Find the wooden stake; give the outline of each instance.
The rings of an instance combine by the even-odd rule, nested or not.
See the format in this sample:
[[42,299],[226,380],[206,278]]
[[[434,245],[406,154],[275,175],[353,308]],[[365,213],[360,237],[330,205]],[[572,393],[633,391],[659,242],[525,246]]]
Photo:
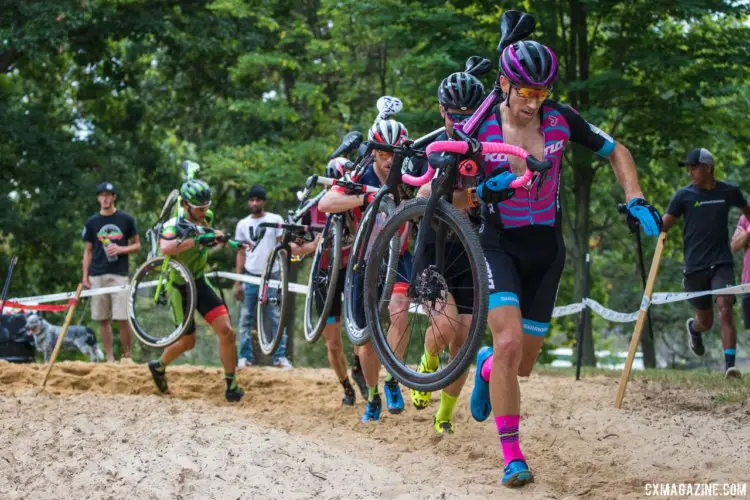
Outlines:
[[649,272],[648,279],[645,287],[643,300],[631,340],[628,355],[620,379],[617,392],[615,405],[617,409],[621,408],[633,362],[640,340],[646,317],[652,294],[658,271],[666,237],[666,233],[662,232],[658,238],[655,251]]
[[76,291],[74,301],[68,311],[63,326],[48,364],[46,373],[45,374],[41,386],[43,388],[45,387],[52,368],[58,355],[69,326],[72,321],[80,296],[83,290],[83,283],[80,283]]

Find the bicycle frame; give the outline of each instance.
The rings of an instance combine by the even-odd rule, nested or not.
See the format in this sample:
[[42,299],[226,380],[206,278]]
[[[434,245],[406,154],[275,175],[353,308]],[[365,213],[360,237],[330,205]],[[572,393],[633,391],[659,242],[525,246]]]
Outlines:
[[[373,210],[377,213],[383,198],[388,194],[392,194],[397,205],[400,201],[400,196],[398,192],[398,188],[402,183],[402,176],[401,167],[405,158],[424,158],[425,154],[423,149],[425,145],[433,141],[438,135],[444,131],[444,127],[441,127],[409,144],[401,146],[394,146],[370,143],[361,158],[366,158],[370,156],[371,152],[377,150],[390,152],[394,153],[393,163],[385,183],[376,194],[372,203],[374,206]],[[375,222],[375,218],[370,218],[364,227],[358,229],[366,232],[363,234],[370,234],[372,226]],[[364,257],[364,253],[357,256],[358,261],[355,264],[355,268],[360,266]],[[414,270],[417,266],[413,266],[411,279],[414,280],[415,276]],[[421,250],[421,247],[416,247],[415,251]],[[422,237],[422,247],[424,244],[424,237]],[[418,231],[422,232],[422,226]]]
[[[164,220],[160,219],[148,235],[152,247],[151,251],[155,257],[160,246],[161,232]],[[155,288],[154,301],[157,302],[161,293],[165,275],[169,270],[169,264],[172,257],[166,254],[160,271],[160,278]],[[198,164],[190,161],[185,161],[182,165],[185,175],[185,180],[193,179],[200,168]],[[179,211],[183,200],[179,191],[171,214],[171,218],[175,218],[179,216]],[[168,279],[165,292],[170,296],[174,281],[173,273],[169,273]]]

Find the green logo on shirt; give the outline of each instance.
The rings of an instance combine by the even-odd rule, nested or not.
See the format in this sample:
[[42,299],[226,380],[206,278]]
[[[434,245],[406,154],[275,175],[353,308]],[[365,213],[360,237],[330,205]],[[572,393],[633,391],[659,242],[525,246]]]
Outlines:
[[694,203],[694,207],[699,207],[704,205],[719,204],[724,204],[726,200],[710,200],[708,201],[695,201]]

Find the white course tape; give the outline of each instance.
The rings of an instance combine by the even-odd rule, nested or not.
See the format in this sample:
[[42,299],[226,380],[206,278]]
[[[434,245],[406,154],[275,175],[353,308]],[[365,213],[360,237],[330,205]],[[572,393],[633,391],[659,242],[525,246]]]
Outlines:
[[[219,277],[252,284],[260,285],[260,278],[252,276],[226,272],[217,271],[206,274],[209,277]],[[288,287],[291,292],[307,295],[309,286],[295,283],[289,283]],[[270,285],[274,286],[278,283],[272,280]]]
[[[61,293],[22,298],[18,298],[8,299],[11,301],[30,305],[67,300],[75,297],[75,292],[68,292],[64,293]],[[95,289],[85,290],[81,293],[81,297],[87,297],[119,293],[128,289],[130,285],[119,285],[119,286]]]
[[734,295],[750,293],[750,284],[743,284],[745,285],[740,285],[728,287],[721,289],[698,292],[670,292],[654,293],[651,300],[652,304],[663,304],[689,300],[687,299],[709,295]]
[[[710,295],[738,295],[750,293],[750,284],[744,284],[715,290],[698,292],[668,292],[654,293],[649,301],[646,297],[642,297],[640,309],[645,310],[654,304],[664,304],[685,301],[692,298]],[[580,302],[554,308],[552,317],[560,317],[577,314],[587,307],[600,316],[609,321],[621,323],[627,323],[636,321],[640,311],[629,313],[623,313],[607,308],[593,299],[587,298]],[[75,296],[75,292],[67,292],[53,294],[9,299],[10,301],[24,304],[31,305],[68,300]],[[207,277],[215,277],[259,285],[261,278],[230,272],[215,271],[206,274]],[[81,297],[88,297],[118,293],[128,290],[130,285],[122,285],[118,286],[87,290],[82,292]],[[307,285],[289,282],[288,287],[291,292],[306,295],[309,289]],[[412,305],[412,312],[424,314],[423,310]],[[271,281],[272,286],[277,286],[277,282]]]
[[622,313],[609,309],[592,299],[586,298],[583,302],[595,313],[609,321],[621,323],[635,322],[639,314],[639,310],[632,313]]
[[581,312],[586,307],[583,302],[579,302],[565,306],[555,307],[553,311],[552,317],[559,317],[576,314]]

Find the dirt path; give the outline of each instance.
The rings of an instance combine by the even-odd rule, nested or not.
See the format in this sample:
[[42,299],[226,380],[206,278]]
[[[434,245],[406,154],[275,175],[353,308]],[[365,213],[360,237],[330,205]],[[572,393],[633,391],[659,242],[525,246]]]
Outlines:
[[522,445],[538,480],[520,493],[497,486],[502,462],[493,423],[474,423],[468,410],[469,381],[456,411],[456,435],[439,439],[430,426],[440,394],[433,395],[433,408],[419,412],[410,407],[400,416],[385,414],[377,425],[360,424],[363,402],[352,408],[340,407],[340,391],[330,371],[253,369],[242,371],[239,379],[249,393],[239,405],[223,403],[223,382],[218,368],[170,367],[169,378],[172,397],[157,396],[145,366],[63,363],[54,370],[45,393],[34,395],[42,367],[0,364],[0,457],[9,473],[0,475],[2,498],[347,498],[644,498],[646,482],[750,482],[750,407],[746,404],[717,405],[702,391],[643,381],[631,381],[623,411],[613,409],[616,380],[599,376],[577,383],[568,378],[535,375],[521,383],[524,402]]

